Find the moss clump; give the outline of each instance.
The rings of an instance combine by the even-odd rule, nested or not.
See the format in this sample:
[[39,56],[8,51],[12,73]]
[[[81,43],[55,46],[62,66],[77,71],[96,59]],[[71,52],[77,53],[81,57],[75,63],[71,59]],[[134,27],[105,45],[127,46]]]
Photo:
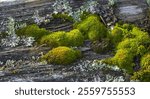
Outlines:
[[[116,28],[122,31],[123,39],[121,40],[128,38],[134,38],[135,37],[132,33],[133,28],[137,27],[131,24],[115,24],[117,25],[113,28],[116,29]],[[113,30],[112,29],[112,31],[113,31]]]
[[86,39],[89,39],[93,41],[102,39],[103,38],[107,37],[108,32],[106,27],[101,23],[99,17],[95,15],[91,15],[89,16],[84,20],[82,21],[78,24],[76,24],[75,28],[79,29],[83,35]]
[[73,22],[73,18],[67,14],[66,13],[62,14],[63,13],[59,13],[57,14],[52,14],[52,17],[55,19],[60,19],[64,21],[64,22],[69,21],[69,22]]
[[143,56],[141,59],[140,66],[141,64],[141,70],[138,71],[134,73],[134,75],[130,78],[133,80],[137,80],[145,82],[150,82],[150,53],[148,53],[144,55]]
[[116,24],[116,25],[113,30],[112,29],[110,33],[110,37],[112,40],[112,44],[113,42],[114,46],[117,46],[119,42],[123,41],[124,39],[131,38],[135,38],[135,36],[132,32],[132,29],[135,27],[133,25],[127,24]]
[[[125,24],[123,25],[119,25],[115,26],[114,30],[111,31],[111,38],[114,44],[115,44],[115,48],[117,49],[115,56],[111,58],[103,60],[106,63],[113,65],[118,65],[121,69],[125,69],[129,74],[133,74],[134,72],[134,67],[139,66],[137,65],[141,62],[134,59],[140,59],[138,58],[143,57],[144,54],[148,52],[148,50],[150,43],[150,38],[147,32],[145,32],[140,29],[139,28],[132,25]],[[141,66],[142,68],[142,64],[147,63],[145,62],[146,61],[142,62]],[[116,44],[117,43],[119,44]]]
[[141,70],[139,71],[134,73],[134,75],[130,78],[133,80],[138,81],[136,80],[143,82],[150,82],[150,70]]
[[135,40],[137,39],[126,39],[124,40],[118,44],[117,49],[124,49],[125,48],[134,53],[136,53],[138,46],[139,45],[137,41]]
[[40,43],[41,44],[48,44],[46,45],[51,47],[66,46],[81,46],[83,44],[84,38],[79,30],[75,29],[69,32],[59,31],[60,32],[55,32],[51,34],[45,36],[41,38]]
[[123,38],[123,30],[120,28],[116,27],[111,31],[110,35],[112,42],[116,47],[120,41],[121,42]]
[[53,33],[42,37],[40,41],[40,44],[46,44],[47,46],[54,47],[60,46],[62,46],[60,45],[65,46],[67,42],[66,39],[66,33],[63,31],[58,31],[60,32],[55,32]]
[[79,46],[83,45],[84,38],[82,34],[78,29],[75,29],[67,33],[66,34],[66,38],[68,42],[66,43],[68,43],[67,46]]
[[28,25],[28,26],[23,28],[16,31],[16,34],[19,36],[30,36],[35,38],[35,40],[39,40],[42,36],[49,34],[50,32],[43,28],[38,28],[40,27],[34,24],[32,25]]
[[[119,43],[117,47],[118,51],[117,49],[117,52],[113,58],[113,61],[115,61],[115,65],[116,64],[122,68],[123,70],[123,68],[130,72],[131,74],[131,69],[132,69],[133,72],[133,66],[135,66],[134,63],[134,58],[136,57],[140,57],[142,56],[148,51],[145,46],[140,44],[136,38],[132,39],[126,39]],[[130,68],[126,68],[125,66],[131,67]],[[121,56],[126,55],[123,57]]]
[[129,31],[130,31],[135,27],[137,27],[133,24],[131,24],[125,23],[120,21],[120,22],[117,23],[116,26],[121,28],[122,29]]
[[127,23],[124,24],[121,26],[122,28],[127,30],[130,31],[135,27],[135,26],[131,24],[125,24]]
[[150,43],[150,38],[148,33],[140,30],[139,28],[135,27],[134,27],[131,33],[133,36],[134,34],[134,39],[135,37],[137,41],[141,44],[145,45],[149,45]]
[[77,51],[67,47],[60,46],[60,47],[55,48],[48,52],[46,55],[42,56],[41,60],[45,60],[49,63],[56,64],[67,65],[73,62],[81,56],[81,52],[79,51]]
[[149,69],[150,71],[150,53],[146,54],[141,58],[141,64],[140,62],[142,69]]
[[148,50],[145,46],[141,45],[137,47],[139,48],[135,49],[137,50],[136,55],[144,56],[143,55],[148,52]]
[[120,49],[118,50],[117,51],[117,52],[113,58],[111,59],[113,63],[114,64],[118,66],[122,69],[124,69],[129,73],[133,73],[133,67],[136,65],[133,63],[134,59],[133,61],[134,55],[135,54],[131,53],[128,49]]

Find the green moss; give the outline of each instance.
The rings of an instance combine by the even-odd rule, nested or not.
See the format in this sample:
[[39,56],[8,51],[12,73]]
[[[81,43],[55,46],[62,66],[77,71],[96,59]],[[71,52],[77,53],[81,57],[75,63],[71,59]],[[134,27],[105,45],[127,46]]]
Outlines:
[[66,38],[68,42],[66,43],[68,43],[67,46],[79,46],[83,45],[84,38],[80,31],[77,29],[75,29],[67,33],[66,34],[67,37]]
[[148,33],[140,30],[139,28],[135,27],[134,27],[132,31],[132,34],[135,35],[136,40],[141,44],[150,44],[150,38]]
[[[122,33],[123,39],[130,38],[134,38],[136,36],[131,33],[133,29],[135,26],[131,24],[115,24],[117,25],[113,28],[115,29],[119,29],[117,30],[122,31]],[[118,31],[116,30],[115,30],[116,32]],[[112,29],[112,31],[113,31],[113,30]]]
[[137,80],[143,82],[150,82],[150,70],[141,70],[139,71],[134,73],[134,74],[131,78],[131,80],[135,80],[136,81]]
[[73,62],[81,56],[81,52],[79,51],[74,50],[70,48],[62,46],[55,48],[48,52],[46,55],[42,56],[41,60],[43,60],[41,61],[45,60],[49,63],[56,64],[67,65]]
[[131,24],[126,24],[126,23],[122,25],[122,28],[127,30],[130,31],[135,27],[135,26]]
[[117,51],[114,57],[110,58],[103,59],[102,62],[113,66],[117,65],[119,68],[126,70],[127,73],[132,74],[134,72],[133,67],[135,66],[134,61],[134,54],[132,53],[127,49],[121,49],[117,50]]
[[150,51],[150,45],[147,46],[147,51]]
[[51,47],[64,46],[81,46],[83,44],[84,38],[79,30],[75,29],[69,32],[59,31],[60,32],[55,32],[49,35],[47,35],[43,37],[42,38],[40,42],[40,44],[48,44],[46,45]]
[[89,39],[93,41],[102,39],[103,38],[107,37],[108,33],[107,29],[100,21],[99,17],[95,15],[90,15],[92,16],[89,16],[84,20],[80,22],[80,23],[75,26],[75,28],[79,29],[83,35],[86,39]]
[[[135,62],[134,58],[139,58],[143,56],[144,54],[148,52],[148,47],[150,44],[150,38],[147,32],[145,32],[138,28],[133,25],[127,24],[119,24],[114,27],[114,28],[110,33],[113,44],[115,45],[117,50],[115,56],[111,58],[103,60],[105,61],[103,62],[110,64],[117,65],[121,68],[126,70],[127,72],[132,74],[133,72],[133,67],[135,66]],[[144,60],[143,64],[146,63]]]
[[42,36],[49,34],[50,32],[43,28],[39,28],[38,26],[34,24],[35,25],[30,25],[21,29],[17,30],[16,33],[18,36],[30,36],[35,38],[35,40],[39,40]]
[[110,36],[111,36],[112,43],[116,46],[118,45],[118,43],[122,41],[123,37],[123,30],[121,28],[115,27],[111,32]]
[[123,21],[118,21],[120,22],[116,23],[116,25],[114,26],[119,27],[128,31],[130,31],[135,27],[137,27],[133,24],[124,23]]
[[112,61],[112,58],[106,58],[101,60],[102,62],[103,63],[111,65],[115,65],[113,64],[117,65]]
[[60,46],[62,46],[60,45],[65,46],[67,42],[66,39],[66,33],[63,31],[57,31],[59,32],[55,32],[53,33],[42,37],[40,41],[40,44],[46,44],[47,46],[54,47]]
[[144,55],[141,59],[141,63],[140,64],[143,70],[144,69],[149,69],[150,71],[150,53],[148,53]]
[[140,66],[141,64],[141,70],[138,71],[134,73],[134,75],[130,78],[133,80],[137,80],[145,82],[150,82],[150,53],[148,53],[144,55],[143,56],[141,59]]
[[130,32],[132,35],[132,37],[124,38],[123,41],[118,44],[117,49],[127,48],[131,50],[130,51],[136,54],[137,55],[141,55],[141,56],[145,53],[147,52],[148,46],[150,43],[150,38],[147,32],[144,32],[135,27],[136,28],[133,28],[132,32]]
[[139,45],[137,41],[135,40],[137,39],[126,39],[124,40],[118,44],[117,49],[127,49],[131,52],[136,53],[137,51],[137,49]]
[[115,29],[111,30],[110,35],[111,40],[115,48],[116,46],[117,48],[118,43],[122,42],[124,39],[130,39],[135,38],[135,36],[132,32],[132,30],[134,27],[134,25],[126,24],[118,24],[113,28]]
[[120,49],[118,50],[117,51],[117,52],[113,58],[112,59],[113,64],[114,64],[120,67],[121,69],[125,69],[128,73],[133,73],[133,66],[135,66],[134,61],[133,63],[134,53],[132,53],[127,49]]
[[149,51],[147,49],[145,46],[141,45],[137,48],[137,53],[135,54],[142,56]]
[[73,22],[73,18],[67,14],[57,13],[59,14],[52,14],[52,17],[55,19],[61,19],[65,22],[68,21]]

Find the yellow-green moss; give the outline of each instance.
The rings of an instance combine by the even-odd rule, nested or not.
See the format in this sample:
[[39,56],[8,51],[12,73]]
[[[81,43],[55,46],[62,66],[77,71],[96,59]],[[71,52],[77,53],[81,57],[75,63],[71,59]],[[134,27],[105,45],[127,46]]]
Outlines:
[[77,29],[75,29],[67,33],[66,34],[66,38],[68,42],[66,43],[68,43],[67,46],[79,46],[83,45],[84,38],[80,31]]
[[148,33],[140,30],[139,28],[135,27],[134,27],[131,33],[135,36],[136,40],[141,44],[150,44],[150,37]]
[[39,40],[42,36],[49,34],[50,32],[43,28],[38,28],[40,27],[34,24],[32,25],[28,25],[28,26],[23,28],[16,31],[16,34],[19,36],[30,36],[35,38],[35,40]]
[[[102,60],[105,61],[103,62],[110,64],[117,65],[121,68],[126,70],[127,72],[132,74],[134,71],[133,67],[135,66],[135,60],[133,59],[143,57],[144,54],[148,52],[148,48],[150,44],[150,38],[147,32],[142,31],[140,28],[133,26],[135,25],[125,24],[121,24],[123,25],[118,25],[114,27],[110,34],[112,36],[110,36],[112,40],[111,40],[115,46],[116,50],[117,50],[115,56],[111,58]],[[141,63],[141,68],[143,63],[147,64],[146,59],[146,58],[150,58],[149,57],[143,58],[141,59],[145,61]],[[117,43],[119,44],[116,44]]]
[[[116,24],[114,28],[115,29],[119,29],[114,31],[118,32],[122,32],[122,36],[123,36],[122,40],[128,38],[134,38],[135,36],[131,33],[133,29],[134,27],[135,29],[135,26],[131,24]],[[113,30],[112,31],[113,33]]]
[[127,30],[130,31],[135,27],[133,24],[128,24],[126,23],[121,26],[122,28]]
[[133,73],[135,74],[131,77],[131,81],[132,80],[138,81],[137,80],[141,82],[150,82],[150,70],[141,70],[140,71]]
[[138,46],[139,46],[138,41],[137,43],[136,39],[126,39],[124,40],[118,44],[117,49],[125,49],[125,48],[129,50],[131,52],[135,53],[136,54]]
[[84,38],[81,33],[78,29],[75,29],[69,32],[59,31],[60,32],[55,32],[49,35],[47,35],[41,38],[40,44],[46,44],[51,47],[64,46],[81,46],[83,44]]
[[101,60],[102,62],[103,63],[111,65],[116,65],[112,60],[112,58],[106,58]]
[[141,63],[140,64],[143,70],[144,69],[149,69],[150,71],[150,53],[148,53],[144,55],[143,56],[141,59]]
[[74,50],[70,48],[62,46],[55,48],[49,51],[46,55],[42,56],[41,60],[45,60],[49,63],[56,64],[66,65],[71,63],[78,59],[80,56],[81,58],[81,52],[76,50]]
[[47,46],[54,47],[61,46],[65,46],[67,42],[66,39],[66,33],[63,31],[57,31],[59,32],[55,32],[53,33],[42,37],[40,41],[40,44],[46,44]]
[[123,37],[123,30],[121,28],[115,27],[111,32],[110,34],[111,40],[115,47],[116,46],[117,46],[118,43],[122,41]]
[[133,72],[133,67],[135,66],[133,57],[135,56],[131,54],[133,53],[129,53],[131,52],[127,50],[129,49],[119,49],[121,50],[117,50],[117,52],[114,57],[110,58],[103,59],[102,62],[106,64],[112,65],[112,66],[116,65],[117,66],[121,69],[127,70],[126,71],[127,73],[132,74]]
[[66,14],[59,13],[57,14],[52,14],[52,17],[55,19],[62,19],[64,22],[67,21],[73,22],[74,21],[72,17],[65,13]]
[[134,61],[133,63],[134,53],[132,53],[127,49],[120,49],[118,50],[117,51],[117,52],[113,58],[112,59],[113,64],[118,65],[121,69],[125,69],[128,73],[133,73],[133,66],[135,66]]
[[142,56],[149,51],[148,50],[144,45],[139,45],[141,46],[137,46],[139,47],[135,50],[137,50],[136,54]]
[[98,16],[94,15],[92,15],[88,16],[85,20],[82,21],[78,24],[76,24],[75,28],[79,29],[85,38],[88,39],[93,40],[91,41],[99,40],[106,37],[108,33],[107,29],[102,23],[101,21],[100,23],[100,20]]
[[137,80],[145,82],[150,82],[150,53],[148,53],[144,55],[143,56],[141,59],[140,66],[141,64],[141,70],[138,71],[134,73],[134,75],[130,78],[133,80]]

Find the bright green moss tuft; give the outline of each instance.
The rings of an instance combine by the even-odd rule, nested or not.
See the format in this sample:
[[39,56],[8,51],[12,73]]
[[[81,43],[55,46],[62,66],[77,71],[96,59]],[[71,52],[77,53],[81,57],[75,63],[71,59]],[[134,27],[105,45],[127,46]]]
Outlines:
[[118,24],[113,28],[115,29],[111,30],[110,35],[111,40],[113,45],[115,46],[113,47],[117,47],[117,45],[125,39],[129,39],[136,38],[134,37],[136,36],[131,33],[133,28],[133,25],[127,24],[121,24],[123,25]]
[[79,46],[83,45],[84,38],[80,31],[77,29],[75,29],[67,33],[66,34],[66,38],[68,42],[67,41],[67,46]]
[[[110,36],[112,40],[111,40],[115,46],[115,47],[117,50],[115,56],[111,58],[103,60],[106,63],[110,64],[117,65],[121,68],[126,70],[127,72],[132,74],[134,71],[133,67],[136,66],[135,63],[136,61],[133,59],[138,58],[143,57],[144,54],[148,52],[148,48],[150,44],[150,38],[147,32],[145,32],[138,28],[133,25],[127,24],[121,24],[123,25],[118,25],[114,27],[110,34],[112,36]],[[141,61],[141,68],[144,63],[146,64],[149,62],[145,61],[146,59],[146,58],[150,58],[148,57],[147,57],[144,59],[143,58],[141,59],[145,62]],[[136,64],[138,64],[137,62]]]
[[65,46],[67,42],[66,39],[66,33],[63,31],[58,31],[60,32],[55,32],[53,33],[42,37],[40,41],[40,44],[46,44],[47,46],[54,47],[60,46],[62,46],[60,45]]
[[141,58],[141,64],[140,62],[142,69],[149,69],[150,71],[150,53],[146,54]]
[[86,18],[86,19],[82,21],[74,27],[78,29],[79,29],[85,38],[88,39],[93,40],[91,41],[99,40],[106,37],[108,32],[106,27],[101,23],[99,18],[97,17],[99,16],[94,15],[90,15],[90,16]]
[[137,50],[136,48],[137,52],[136,54],[142,56],[146,53],[148,52],[148,50],[145,46],[141,45],[139,46],[138,46]]
[[114,65],[116,63],[113,63],[112,58],[106,58],[101,60],[102,62],[103,63],[111,65]]
[[117,23],[116,24],[115,26],[119,27],[125,30],[130,31],[135,27],[137,27],[133,24],[131,24],[125,23],[121,21]]
[[59,31],[60,32],[55,32],[49,35],[47,35],[43,37],[42,38],[40,42],[40,44],[48,44],[46,45],[51,47],[64,46],[81,46],[83,44],[84,38],[81,33],[78,29],[75,29],[69,32]]
[[117,49],[127,49],[131,52],[136,54],[138,46],[139,46],[138,41],[137,43],[136,39],[126,39],[124,40],[118,44]]
[[136,40],[141,44],[150,44],[150,38],[148,33],[140,30],[139,28],[135,27],[134,27],[131,33],[135,36]]
[[121,69],[125,69],[128,73],[133,73],[133,66],[135,66],[134,61],[133,63],[134,53],[132,53],[127,49],[120,49],[118,50],[117,51],[117,52],[113,58],[112,59],[113,64],[114,64],[120,67]]
[[118,43],[122,41],[123,37],[123,30],[121,28],[115,27],[111,32],[110,34],[112,42],[115,46],[119,44]]
[[60,46],[60,47],[55,48],[48,52],[46,55],[42,56],[41,60],[43,60],[41,61],[45,60],[49,63],[56,64],[66,65],[70,64],[76,60],[81,56],[81,52],[79,51],[77,51],[67,47]]
[[141,70],[140,71],[133,73],[135,74],[131,77],[131,81],[132,80],[138,81],[136,80],[143,82],[150,82],[150,70]]
[[35,38],[35,40],[39,40],[42,36],[49,34],[50,32],[43,28],[39,28],[38,26],[34,24],[35,25],[30,25],[21,29],[17,30],[16,33],[18,36],[30,36]]
[[135,26],[131,24],[126,24],[126,23],[122,25],[122,28],[127,30],[130,31],[135,27]]

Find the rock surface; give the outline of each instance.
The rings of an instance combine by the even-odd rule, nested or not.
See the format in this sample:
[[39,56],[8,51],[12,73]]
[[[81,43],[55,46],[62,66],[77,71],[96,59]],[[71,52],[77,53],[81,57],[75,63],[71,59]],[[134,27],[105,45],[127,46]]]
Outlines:
[[[18,48],[11,48],[11,51],[4,50],[0,52],[0,59],[4,64],[7,60],[7,64],[5,64],[5,65],[1,71],[0,69],[0,81],[7,82],[5,81],[16,82],[37,82],[35,81],[41,82],[45,82],[43,81],[50,82],[56,81],[63,82],[70,82],[82,81],[80,82],[87,81],[109,81],[107,80],[112,81],[119,80],[121,76],[122,78],[123,76],[123,80],[125,79],[123,74],[121,70],[117,71],[105,68],[101,69],[99,69],[100,67],[96,69],[94,69],[96,65],[95,65],[92,70],[92,66],[94,65],[93,61],[99,59],[110,57],[110,55],[103,55],[97,54],[91,51],[87,51],[83,53],[83,58],[72,64],[67,66],[61,65],[57,65],[47,64],[41,63],[36,60],[40,55],[37,53],[44,52],[48,52],[46,51],[50,48],[41,48],[37,49],[33,48],[28,48],[24,49]],[[107,78],[107,76],[111,78],[112,79]],[[8,59],[10,59],[9,61],[8,63]],[[127,81],[127,80],[128,79],[124,80]]]
[[[68,66],[56,65],[55,65],[40,63],[36,60],[41,56],[42,53],[46,53],[51,48],[23,48],[25,47],[14,48],[0,49],[0,81],[13,81],[17,82],[24,81],[119,81],[117,80],[123,77],[124,79],[123,81],[127,81],[129,80],[124,78],[125,77],[122,71],[116,71],[107,69],[93,69],[89,70],[89,67],[93,66],[93,62],[96,58],[96,60],[107,58],[112,56],[108,55],[96,54],[87,46],[84,47],[79,49],[83,51],[83,58],[72,64]],[[103,18],[106,25],[109,26],[113,25],[117,20],[118,19],[130,22],[139,22],[139,20],[141,20],[145,17],[145,13],[144,12],[147,7],[145,1],[137,0],[118,0],[117,5],[115,12],[112,8],[107,5],[105,5],[107,3],[106,0],[100,0],[100,1],[105,4],[99,8],[101,9],[99,13]],[[40,16],[44,16],[47,14],[52,13],[52,5],[55,0],[37,0],[33,2],[21,2],[18,4],[0,5],[0,30],[2,31],[5,27],[7,19],[7,17],[12,16],[19,22],[27,22],[31,20],[35,10],[39,10],[39,12]],[[70,30],[73,24],[69,23],[65,23],[63,24],[51,24],[53,25],[47,28],[48,29],[49,29],[53,31],[66,30]],[[74,10],[82,5],[85,1],[86,0],[74,0],[71,2],[71,6],[72,4]],[[6,66],[2,66],[7,62],[8,62]],[[132,11],[133,13],[130,12]]]
[[117,3],[116,14],[118,17],[120,19],[127,22],[134,22],[136,23],[137,21],[141,21],[146,17],[146,13],[145,13],[147,8],[148,8],[146,1],[147,0],[117,0]]
[[[1,31],[5,30],[8,17],[12,17],[18,22],[20,22],[31,23],[33,19],[32,18],[36,10],[38,10],[40,16],[42,17],[52,13],[53,11],[52,5],[54,4],[55,0],[33,0],[29,2],[26,1],[26,2],[21,1],[17,3],[17,1],[13,3],[13,2],[6,4],[1,4],[0,2],[0,31]],[[108,1],[106,0],[98,0],[99,4],[100,4],[98,8],[96,8],[100,11],[98,13],[101,15],[104,20],[105,25],[109,26],[114,25],[115,22],[117,22],[117,18],[115,17],[113,9],[107,5],[108,3]],[[79,7],[85,3],[86,3],[86,0],[70,0],[70,6],[72,7],[73,11],[77,10]],[[66,25],[68,26],[63,26],[58,29],[56,29],[51,27],[47,27],[47,29],[52,29],[52,31],[65,30],[65,29],[68,30],[67,28],[70,28],[70,25]]]

